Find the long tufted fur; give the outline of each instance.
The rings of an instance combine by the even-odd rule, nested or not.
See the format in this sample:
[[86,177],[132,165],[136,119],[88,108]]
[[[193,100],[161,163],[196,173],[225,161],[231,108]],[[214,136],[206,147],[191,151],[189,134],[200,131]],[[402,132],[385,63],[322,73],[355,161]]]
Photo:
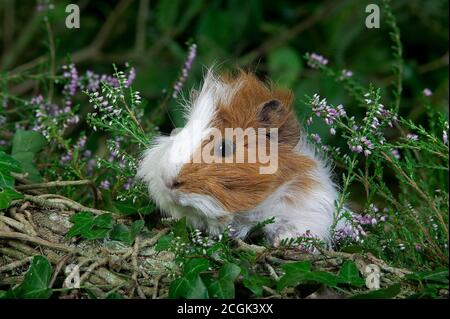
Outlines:
[[[267,86],[253,75],[241,71],[235,76],[216,77],[210,70],[205,77],[202,88],[186,108],[186,125],[172,137],[158,137],[144,155],[136,175],[147,183],[150,195],[159,206],[162,212],[177,219],[186,216],[189,223],[195,227],[217,234],[230,224],[236,230],[235,235],[243,238],[254,224],[275,216],[275,223],[265,226],[265,234],[272,243],[277,244],[281,239],[301,236],[308,232],[328,242],[335,209],[334,205],[337,195],[336,188],[332,181],[330,171],[325,162],[320,159],[302,137],[298,122],[291,106],[293,96],[290,92]],[[261,174],[259,168],[264,164],[259,161],[255,163],[195,163],[191,161],[212,138],[211,131],[213,127],[224,133],[226,128],[260,128],[278,128],[278,169],[272,174]],[[246,152],[252,147],[244,142]]]

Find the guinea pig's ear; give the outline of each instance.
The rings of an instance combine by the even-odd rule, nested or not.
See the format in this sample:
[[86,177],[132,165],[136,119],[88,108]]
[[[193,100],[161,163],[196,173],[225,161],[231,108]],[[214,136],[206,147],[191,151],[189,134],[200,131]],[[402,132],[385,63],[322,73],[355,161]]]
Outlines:
[[281,102],[277,99],[271,99],[261,104],[258,110],[258,115],[257,113],[259,123],[265,126],[270,126],[274,124],[280,120],[284,115],[284,108]]
[[272,99],[267,101],[266,101],[259,106],[257,116],[260,127],[271,128],[278,128],[278,142],[287,144],[291,144],[294,146],[298,143],[299,133],[299,126],[295,115],[289,106],[283,104],[283,102],[278,99]]

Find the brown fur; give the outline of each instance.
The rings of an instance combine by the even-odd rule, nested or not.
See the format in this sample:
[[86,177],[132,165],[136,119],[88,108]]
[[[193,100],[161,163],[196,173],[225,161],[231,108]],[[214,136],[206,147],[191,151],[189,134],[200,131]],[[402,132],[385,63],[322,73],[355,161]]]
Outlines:
[[[278,128],[278,170],[273,174],[260,174],[259,169],[262,163],[188,163],[183,166],[178,178],[179,191],[209,195],[215,198],[228,210],[232,212],[237,212],[250,210],[259,204],[285,182],[292,181],[305,192],[312,187],[313,180],[306,174],[314,167],[315,162],[308,157],[295,154],[292,150],[299,141],[299,125],[291,105],[293,97],[291,92],[266,86],[253,75],[241,71],[236,77],[227,76],[222,80],[232,85],[239,84],[239,88],[228,105],[219,105],[216,116],[211,125],[219,129],[224,133],[225,128],[252,128],[256,129],[260,127],[273,128]],[[272,99],[281,102],[281,108],[274,111],[269,110],[262,123],[260,117],[264,104]],[[200,147],[197,152],[201,151]]]

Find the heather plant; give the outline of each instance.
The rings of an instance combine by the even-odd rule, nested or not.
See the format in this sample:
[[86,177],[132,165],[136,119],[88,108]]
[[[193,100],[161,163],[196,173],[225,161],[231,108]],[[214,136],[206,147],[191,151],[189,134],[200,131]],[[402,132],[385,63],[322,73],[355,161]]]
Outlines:
[[[58,67],[52,24],[55,7],[48,1],[38,1],[35,20],[42,19],[47,37],[48,62],[26,71],[2,71],[0,81],[0,286],[0,298],[47,298],[52,297],[113,298],[158,297],[181,298],[227,298],[242,297],[299,298],[325,287],[338,296],[351,298],[448,297],[448,189],[449,131],[448,118],[431,89],[415,85],[420,94],[420,119],[404,111],[411,101],[404,91],[405,72],[411,72],[405,59],[399,29],[389,1],[383,1],[386,41],[377,44],[381,52],[387,48],[392,57],[382,56],[382,61],[393,60],[388,85],[370,74],[342,68],[338,53],[336,57],[296,49],[287,45],[270,49],[278,40],[290,39],[291,32],[279,37],[280,26],[267,24],[262,29],[275,35],[267,53],[264,45],[245,55],[246,45],[237,45],[240,65],[247,66],[253,55],[266,52],[269,56],[260,69],[278,76],[280,83],[290,88],[304,73],[306,85],[297,87],[294,105],[303,124],[302,132],[333,169],[335,183],[340,186],[330,243],[323,243],[308,232],[301,237],[285,239],[276,248],[270,245],[259,235],[274,219],[262,221],[252,229],[246,240],[234,239],[231,226],[218,236],[209,235],[189,226],[186,221],[161,218],[144,185],[135,178],[137,166],[143,152],[156,136],[164,134],[182,123],[182,108],[188,91],[198,79],[203,61],[217,62],[225,47],[236,45],[229,37],[241,32],[214,33],[216,23],[224,23],[240,13],[236,10],[226,19],[210,15],[198,23],[198,38],[181,45],[172,40],[201,12],[201,1],[194,1],[177,20],[181,4],[171,8],[170,1],[160,1],[157,6],[157,32],[152,29],[147,35],[156,42],[146,57],[142,49],[142,27],[137,27],[136,51],[123,57],[112,54],[104,68],[78,63],[85,55],[104,56],[102,38],[114,21],[100,35],[99,44],[64,58]],[[166,45],[178,61],[164,61],[165,54],[151,56]],[[146,58],[152,66],[141,73],[136,65]],[[16,93],[29,83],[35,84],[29,95]],[[240,11],[253,13],[261,5],[256,2]],[[3,67],[10,67],[16,57],[10,56],[1,62]],[[211,54],[213,58],[197,61],[200,54]],[[335,7],[326,7],[315,19]],[[253,29],[246,35],[250,46]],[[220,45],[211,44],[218,37]],[[140,76],[145,84],[136,83]],[[317,81],[328,85],[318,87]]]

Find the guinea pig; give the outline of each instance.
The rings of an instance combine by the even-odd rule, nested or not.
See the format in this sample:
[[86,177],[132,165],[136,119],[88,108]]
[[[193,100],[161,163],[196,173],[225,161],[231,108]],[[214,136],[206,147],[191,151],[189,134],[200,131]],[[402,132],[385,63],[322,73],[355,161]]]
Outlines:
[[[336,187],[332,180],[329,166],[317,154],[305,138],[292,107],[293,95],[290,91],[274,87],[261,81],[253,74],[241,71],[233,75],[217,75],[210,69],[206,74],[201,88],[193,93],[185,106],[186,125],[169,136],[158,136],[152,142],[150,148],[146,150],[138,167],[137,176],[147,184],[150,196],[156,203],[164,215],[177,219],[185,217],[191,226],[217,236],[228,227],[233,229],[232,235],[238,238],[244,238],[253,226],[273,217],[275,222],[263,226],[264,236],[270,244],[277,245],[284,239],[301,237],[306,235],[315,237],[329,244],[337,194]],[[277,149],[275,168],[262,173],[263,168],[270,167],[264,157],[271,148]],[[241,129],[245,132],[266,132],[258,135],[255,142],[252,134],[224,138],[231,129]],[[264,148],[261,156],[250,162],[249,152],[256,148]],[[239,156],[242,161],[236,161],[238,148],[243,155]]]

